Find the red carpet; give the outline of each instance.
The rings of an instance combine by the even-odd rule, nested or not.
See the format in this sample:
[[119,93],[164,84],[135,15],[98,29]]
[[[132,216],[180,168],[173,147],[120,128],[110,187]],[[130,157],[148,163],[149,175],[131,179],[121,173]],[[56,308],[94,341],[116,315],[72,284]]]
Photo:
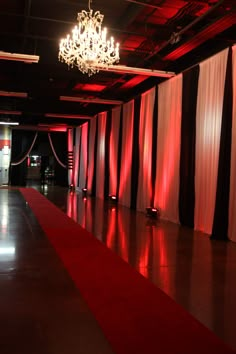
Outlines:
[[120,354],[206,354],[228,354],[236,352],[229,348],[209,330],[201,324],[159,289],[106,247],[99,241],[55,206],[37,191],[30,188],[20,188],[22,194],[37,218],[39,223],[62,260],[67,270],[93,313],[115,353]]

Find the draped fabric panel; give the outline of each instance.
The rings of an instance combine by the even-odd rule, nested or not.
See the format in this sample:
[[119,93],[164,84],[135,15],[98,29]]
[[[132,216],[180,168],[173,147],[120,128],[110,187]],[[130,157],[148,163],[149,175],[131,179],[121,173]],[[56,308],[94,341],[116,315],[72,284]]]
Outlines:
[[88,136],[89,142],[88,162],[88,183],[87,187],[88,191],[91,195],[92,191],[93,183],[94,172],[95,158],[95,138],[96,132],[97,118],[94,118],[90,120],[89,125],[90,125],[89,130],[89,138]]
[[110,150],[109,159],[109,173],[110,177],[109,182],[109,194],[112,195],[116,195],[118,178],[117,179],[118,173],[117,167],[118,165],[118,150],[119,134],[120,122],[121,106],[119,106],[113,109],[112,108],[111,128],[110,141],[109,152]]
[[194,226],[194,215],[195,193],[194,183],[195,169],[195,147],[196,125],[196,115],[197,95],[199,71],[199,65],[183,73],[183,84],[182,107],[181,137],[180,171],[180,180],[179,203],[179,216],[181,224],[193,228]]
[[74,186],[77,187],[78,187],[79,180],[78,179],[79,174],[80,158],[80,149],[81,131],[81,127],[77,127],[75,131],[75,138],[74,155]]
[[179,198],[179,174],[180,152],[181,128],[182,85],[182,74],[181,74],[159,85],[158,98],[158,119],[157,142],[157,154],[156,177],[155,189],[154,206],[160,208],[161,212],[161,218],[179,223],[179,212],[178,208]]
[[[73,129],[68,129],[68,133],[67,131],[68,137],[68,145],[67,147],[68,153],[73,153],[73,158],[74,156],[74,150],[73,133]],[[74,182],[74,162],[73,164],[73,168],[71,169],[68,168],[68,185],[70,186],[72,183],[75,187]]]
[[152,140],[153,118],[153,114],[155,99],[155,87],[150,90],[142,94],[141,99],[140,115],[139,138],[139,167],[138,186],[137,201],[136,208],[141,211],[145,211],[146,207],[150,206],[152,195]]
[[229,209],[230,169],[231,147],[232,125],[232,103],[233,105],[232,96],[232,52],[231,47],[228,52],[228,56],[226,74],[225,82],[222,118],[220,145],[219,157],[218,174],[217,182],[216,201],[215,206],[213,226],[211,238],[221,240],[228,240],[228,221]]
[[228,48],[220,53],[201,63],[200,68],[197,103],[196,124],[196,149],[195,172],[195,202],[194,225],[195,229],[199,230],[206,233],[211,234],[212,230],[213,219],[216,195],[216,189],[218,166],[222,114],[226,66],[227,60]]
[[131,178],[132,156],[133,134],[134,108],[134,99],[123,105],[122,133],[122,138],[121,159],[120,174],[119,197],[119,203],[120,203],[130,208],[131,200]]
[[104,198],[104,189],[105,167],[105,144],[106,128],[107,112],[103,112],[98,114],[98,129],[97,148],[96,169],[96,196],[99,198]]
[[138,182],[139,168],[139,157],[140,159],[139,152],[139,129],[140,115],[141,99],[141,95],[137,97],[136,97],[134,101],[134,113],[133,136],[132,157],[132,161],[131,182],[132,180],[131,187],[131,203],[130,207],[133,209],[136,209],[137,205]]
[[86,187],[87,171],[87,160],[88,158],[87,153],[87,149],[88,129],[88,123],[86,123],[81,126],[81,138],[80,159],[79,178],[79,188],[83,189],[84,188]]
[[233,46],[232,67],[233,71],[232,75],[233,81],[233,103],[232,126],[232,135],[231,156],[231,160],[230,181],[230,186],[229,209],[229,217],[228,236],[232,241],[236,242],[236,186],[236,46]]

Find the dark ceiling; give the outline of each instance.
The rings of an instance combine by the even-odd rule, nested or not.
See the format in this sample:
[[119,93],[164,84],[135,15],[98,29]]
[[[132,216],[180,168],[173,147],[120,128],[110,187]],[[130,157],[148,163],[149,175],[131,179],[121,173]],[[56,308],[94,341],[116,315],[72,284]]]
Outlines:
[[[74,126],[79,125],[88,119],[82,116],[92,116],[101,111],[108,110],[114,106],[110,100],[127,101],[141,92],[166,79],[165,77],[149,76],[133,73],[102,71],[90,77],[80,72],[75,68],[68,70],[67,65],[58,61],[58,48],[60,38],[65,37],[76,23],[77,13],[88,8],[88,1],[66,0],[2,0],[0,16],[0,52],[37,55],[41,58],[38,63],[29,64],[18,61],[6,60],[0,57],[0,120],[19,121],[23,128],[39,125],[43,129],[47,129],[47,125],[52,126],[65,124]],[[178,73],[201,61],[220,50],[236,43],[236,0],[152,0],[148,1],[122,0],[93,0],[91,7],[95,10],[99,10],[104,16],[103,25],[107,27],[110,35],[114,36],[116,41],[120,42],[120,61],[118,65]],[[59,96],[79,97],[90,102],[61,101]],[[27,97],[19,98],[9,93],[20,92],[27,93]],[[103,103],[97,103],[95,99],[104,99]]]

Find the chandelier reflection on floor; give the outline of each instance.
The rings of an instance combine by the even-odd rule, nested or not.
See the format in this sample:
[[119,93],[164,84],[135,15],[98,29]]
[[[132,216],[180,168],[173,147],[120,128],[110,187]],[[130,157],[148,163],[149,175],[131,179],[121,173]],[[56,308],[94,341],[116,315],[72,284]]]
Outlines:
[[89,0],[88,6],[89,10],[88,12],[84,10],[78,14],[78,25],[72,30],[72,34],[61,40],[59,51],[59,61],[66,63],[70,68],[76,66],[81,72],[90,76],[98,72],[100,67],[105,68],[115,63],[119,62],[119,42],[115,45],[113,36],[107,41],[107,28],[102,29],[102,24],[104,16],[97,10],[93,15],[93,11],[90,7],[91,0]]

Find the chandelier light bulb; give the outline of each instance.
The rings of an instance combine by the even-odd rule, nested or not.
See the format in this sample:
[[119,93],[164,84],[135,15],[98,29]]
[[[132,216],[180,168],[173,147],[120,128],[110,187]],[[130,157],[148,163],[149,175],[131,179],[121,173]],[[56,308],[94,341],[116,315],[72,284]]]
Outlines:
[[102,28],[102,24],[104,16],[97,10],[93,15],[93,11],[90,7],[90,2],[89,5],[89,11],[82,10],[82,12],[78,13],[78,26],[75,26],[70,36],[69,33],[66,38],[61,39],[59,49],[59,53],[58,57],[60,62],[65,62],[70,68],[77,67],[81,72],[90,76],[98,72],[101,67],[105,68],[115,63],[119,62],[119,43],[115,43],[113,36],[107,41],[107,28]]

